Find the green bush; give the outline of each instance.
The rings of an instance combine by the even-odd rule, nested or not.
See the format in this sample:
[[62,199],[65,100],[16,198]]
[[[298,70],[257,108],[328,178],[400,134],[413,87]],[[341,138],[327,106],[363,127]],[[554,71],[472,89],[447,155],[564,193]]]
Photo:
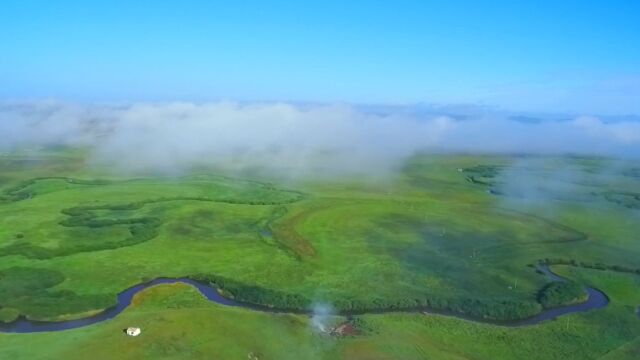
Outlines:
[[8,308],[4,307],[6,308],[0,308],[0,322],[8,323],[13,321],[17,319],[20,315],[20,311],[16,309],[12,308]]
[[585,301],[589,297],[583,286],[575,282],[565,281],[558,281],[547,284],[540,292],[537,299],[544,308],[550,308],[573,304]]

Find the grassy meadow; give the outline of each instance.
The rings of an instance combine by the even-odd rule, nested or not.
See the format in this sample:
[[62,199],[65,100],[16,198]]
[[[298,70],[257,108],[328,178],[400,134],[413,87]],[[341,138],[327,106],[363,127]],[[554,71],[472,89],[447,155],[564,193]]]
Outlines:
[[[0,358],[23,359],[84,358],[89,352],[94,359],[505,359],[634,359],[640,357],[640,261],[640,164],[629,161],[584,157],[416,155],[394,173],[369,179],[356,177],[283,180],[226,174],[202,168],[178,174],[124,175],[91,166],[84,151],[65,149],[0,154],[0,321],[9,322],[21,316],[34,320],[56,320],[80,318],[115,305],[117,292],[156,277],[190,277],[210,280],[230,296],[252,304],[304,311],[316,304],[329,304],[337,311],[359,313],[352,317],[335,316],[331,321],[351,323],[358,331],[348,336],[334,336],[316,331],[308,315],[272,314],[210,303],[191,287],[183,284],[155,286],[137,295],[132,306],[112,320],[82,328],[58,332],[0,335]],[[581,300],[580,288],[586,285],[605,291],[611,302],[605,309],[570,315],[529,327],[515,328],[486,324],[482,320],[515,320],[530,317],[545,308]],[[558,273],[575,282],[570,286],[555,286],[532,265],[546,259]],[[459,314],[476,320],[401,311],[422,306]],[[123,335],[122,328],[139,325],[144,333],[136,339]],[[551,286],[553,297],[541,297]],[[374,314],[379,310],[399,310],[391,313]]]

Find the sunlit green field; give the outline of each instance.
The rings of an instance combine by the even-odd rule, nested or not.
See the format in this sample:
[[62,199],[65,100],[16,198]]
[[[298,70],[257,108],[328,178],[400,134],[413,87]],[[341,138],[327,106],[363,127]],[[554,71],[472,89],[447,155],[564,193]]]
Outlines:
[[[335,310],[365,313],[351,318],[335,317],[336,322],[352,321],[358,333],[341,338],[318,332],[309,323],[309,316],[265,313],[213,304],[187,285],[164,285],[144,291],[134,305],[112,320],[79,329],[39,334],[0,334],[0,358],[25,359],[83,358],[90,351],[93,358],[180,359],[247,359],[251,355],[263,359],[597,359],[633,359],[640,356],[640,320],[635,312],[640,303],[640,212],[640,163],[600,158],[507,156],[422,155],[409,159],[397,171],[383,176],[282,180],[199,169],[178,174],[126,175],[91,166],[83,151],[60,150],[8,153],[0,157],[0,318],[8,322],[19,316],[41,320],[76,319],[115,305],[116,294],[133,285],[158,277],[222,278],[229,282],[225,292],[249,303],[303,311],[318,303],[331,304]],[[571,280],[603,290],[612,302],[604,309],[567,316],[530,327],[512,328],[482,323],[487,319],[507,321],[524,318],[542,310],[538,296],[548,282],[532,265],[543,259],[574,264],[554,268]],[[476,321],[406,311],[426,302],[446,311],[468,316]],[[142,326],[144,334],[137,338],[126,337],[121,330],[130,325]],[[399,312],[380,314],[367,312],[390,309]]]

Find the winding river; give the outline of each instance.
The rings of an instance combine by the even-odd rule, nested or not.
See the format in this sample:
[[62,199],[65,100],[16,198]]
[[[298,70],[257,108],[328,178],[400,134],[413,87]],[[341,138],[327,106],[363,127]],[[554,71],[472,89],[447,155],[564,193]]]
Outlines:
[[[563,315],[579,312],[584,312],[605,307],[609,302],[609,300],[605,293],[597,289],[590,287],[585,287],[588,294],[587,301],[580,303],[544,310],[540,313],[530,318],[513,322],[507,325],[514,326],[524,326],[537,324],[543,321],[553,319]],[[543,272],[550,280],[557,281],[566,281],[568,280],[552,272],[547,265],[540,265],[536,268]]]
[[[142,283],[127,289],[117,295],[117,305],[91,317],[73,320],[49,322],[29,320],[21,317],[10,323],[0,324],[0,332],[21,333],[28,333],[54,331],[60,331],[82,327],[90,325],[114,318],[129,306],[134,296],[139,292],[149,287],[160,284],[184,283],[194,286],[210,301],[226,306],[241,307],[257,311],[276,313],[293,313],[294,311],[279,310],[238,302],[220,295],[216,288],[187,278],[158,278],[149,282]],[[472,321],[515,327],[535,325],[543,321],[554,319],[563,315],[580,312],[584,312],[605,307],[609,301],[607,296],[601,291],[587,286],[588,300],[582,303],[544,310],[535,316],[527,319],[509,322],[502,322],[498,323],[493,321],[467,317],[459,314],[443,312],[432,312],[439,314],[461,318]],[[545,264],[538,267],[551,281],[566,281],[566,279],[554,273]],[[403,312],[400,310],[393,310],[383,311],[377,310],[370,312],[378,314],[388,312]],[[404,311],[407,312],[425,312],[425,308]]]

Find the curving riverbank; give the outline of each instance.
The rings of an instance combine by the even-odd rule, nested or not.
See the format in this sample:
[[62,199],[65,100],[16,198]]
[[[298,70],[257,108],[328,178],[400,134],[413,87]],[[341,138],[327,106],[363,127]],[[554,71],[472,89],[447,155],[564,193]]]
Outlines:
[[[28,333],[67,330],[87,326],[114,318],[128,307],[136,294],[149,287],[161,284],[184,283],[191,285],[198,289],[202,295],[212,302],[227,306],[241,307],[253,310],[274,313],[288,313],[311,314],[310,311],[281,310],[239,302],[222,296],[215,287],[187,278],[159,278],[154,280],[136,285],[123,291],[117,295],[117,305],[91,317],[74,320],[47,322],[30,320],[21,317],[12,322],[0,325],[0,332],[17,333]],[[512,327],[531,326],[547,320],[551,320],[564,315],[588,311],[605,307],[610,301],[604,292],[587,286],[588,298],[585,302],[544,310],[538,314],[528,319],[505,322],[497,322],[492,320],[473,318],[464,315],[449,312],[431,311],[427,309],[389,310],[378,310],[348,313],[342,315],[395,313],[402,312],[425,312],[460,318],[471,321]],[[566,281],[566,279],[552,272],[546,264],[537,266],[551,281]]]
[[[546,320],[551,320],[563,315],[580,312],[584,312],[605,307],[609,303],[609,299],[605,293],[595,288],[589,287],[585,287],[588,294],[588,298],[585,302],[573,304],[556,308],[547,309],[533,317],[526,319],[514,322],[508,325],[515,326],[521,326],[534,325]],[[567,281],[567,279],[551,271],[547,265],[540,265],[536,268],[543,272],[550,280],[557,281]]]
[[243,306],[243,305],[220,295],[216,289],[207,285],[195,281],[187,278],[158,278],[151,281],[139,284],[125,290],[118,294],[116,306],[110,308],[93,316],[81,319],[49,322],[31,320],[21,317],[12,322],[4,324],[0,324],[0,332],[26,333],[67,330],[86,326],[112,319],[126,309],[131,303],[134,296],[141,291],[152,286],[163,284],[184,283],[189,284],[195,287],[209,300],[227,306]]

